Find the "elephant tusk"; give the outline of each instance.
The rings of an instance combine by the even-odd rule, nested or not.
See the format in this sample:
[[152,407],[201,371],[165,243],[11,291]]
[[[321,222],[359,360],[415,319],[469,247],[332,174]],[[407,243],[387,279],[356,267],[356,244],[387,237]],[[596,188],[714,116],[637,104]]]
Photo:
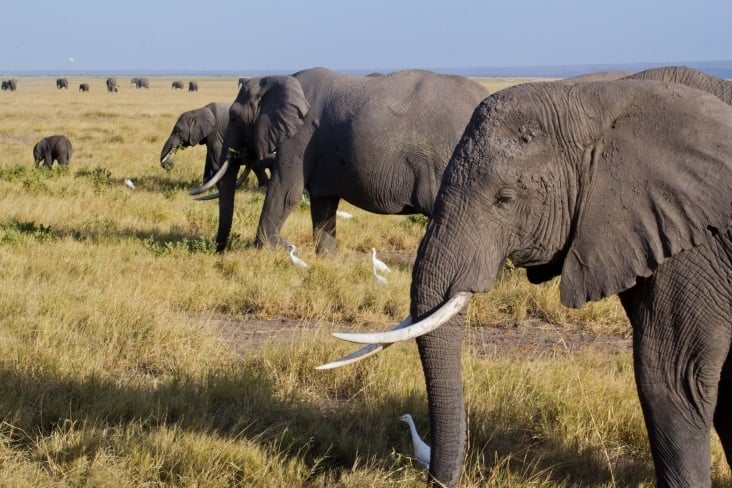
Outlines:
[[[219,198],[219,191],[209,194],[196,196],[193,200],[200,201],[211,200]],[[242,185],[249,173],[248,167],[247,166],[242,174],[237,180],[236,184],[236,188],[238,188]]]
[[177,150],[176,148],[172,148],[161,160],[161,165],[163,165],[171,159],[176,152]]
[[332,333],[334,337],[351,342],[369,344],[373,343],[378,344],[391,343],[409,340],[428,333],[436,329],[453,317],[466,305],[472,296],[472,293],[466,292],[460,292],[455,295],[438,309],[426,318],[418,322],[403,328],[396,328],[388,332],[374,333]]
[[229,165],[229,159],[226,159],[215,175],[209,180],[199,187],[189,191],[189,195],[198,195],[206,191],[211,188],[219,182],[223,177],[228,169]]
[[[383,344],[369,344],[353,352],[334,361],[316,367],[317,370],[323,370],[332,369],[348,365],[359,361],[377,353],[393,344],[391,343],[385,343]],[[412,318],[409,316],[391,330],[393,331],[398,330],[408,326],[412,323]]]

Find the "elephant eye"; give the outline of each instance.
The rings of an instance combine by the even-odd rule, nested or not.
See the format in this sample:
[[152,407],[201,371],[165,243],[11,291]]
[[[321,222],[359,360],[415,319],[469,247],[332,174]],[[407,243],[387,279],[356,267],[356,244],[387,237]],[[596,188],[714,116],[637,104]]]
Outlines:
[[503,208],[508,206],[515,200],[516,196],[516,192],[511,189],[503,189],[496,194],[495,203],[499,208]]

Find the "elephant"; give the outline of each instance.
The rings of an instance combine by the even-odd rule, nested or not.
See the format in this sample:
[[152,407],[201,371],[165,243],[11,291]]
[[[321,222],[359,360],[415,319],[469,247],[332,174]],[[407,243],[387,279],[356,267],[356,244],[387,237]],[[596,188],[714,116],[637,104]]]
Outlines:
[[33,152],[35,167],[39,167],[42,160],[45,166],[50,170],[55,159],[59,165],[68,165],[72,155],[72,145],[68,138],[62,135],[56,135],[45,137],[34,145]]
[[17,80],[15,79],[4,80],[0,85],[0,88],[4,91],[16,91],[17,87]]
[[188,90],[190,92],[197,92],[198,90],[198,83],[195,81],[189,81]]
[[[166,169],[172,169],[173,163],[171,159],[177,150],[200,144],[205,144],[207,149],[203,175],[204,182],[210,179],[220,167],[219,160],[223,141],[229,122],[229,110],[231,104],[212,102],[203,107],[185,112],[179,116],[169,137],[164,144],[160,158],[161,166]],[[263,163],[255,167],[254,170],[260,186],[266,186],[268,177],[265,171],[266,167]]]
[[732,106],[732,81],[719,78],[705,73],[695,69],[683,66],[667,66],[669,67],[654,68],[630,75],[626,79],[651,80],[679,83],[688,86],[706,91],[715,95],[728,104]]
[[149,81],[147,78],[143,78],[135,77],[136,78],[132,78],[130,82],[130,86],[134,86],[138,89],[144,88],[149,89]]
[[[270,161],[270,177],[255,239],[256,247],[273,246],[280,242],[279,231],[293,207],[299,202],[304,189],[309,193],[314,237],[317,252],[330,255],[336,251],[336,213],[339,201],[343,199],[360,208],[379,214],[430,214],[444,168],[473,110],[489,94],[482,85],[466,78],[420,70],[401,71],[378,77],[353,76],[333,72],[325,68],[313,68],[285,76],[271,76],[246,80],[230,109],[230,123],[222,146],[221,168],[211,180],[190,194],[199,194],[220,181],[219,224],[216,240],[219,253],[225,250],[230,231],[234,205],[234,185],[239,165],[228,164],[227,155],[229,147],[244,147],[254,162]],[[245,167],[244,174],[250,169],[251,159]]]
[[467,438],[460,361],[465,305],[473,294],[489,291],[506,259],[527,270],[528,280],[537,284],[558,276],[562,304],[573,308],[617,293],[633,328],[633,357],[636,382],[659,487],[710,487],[710,443],[712,426],[718,432],[728,463],[732,464],[732,318],[732,108],[710,93],[679,84],[634,79],[579,84],[533,83],[505,89],[489,97],[478,106],[446,168],[430,222],[420,244],[412,273],[410,317],[390,332],[374,334],[335,334],[340,338],[369,345],[320,369],[348,364],[402,340],[416,338],[425,377],[429,406],[432,447],[429,474],[431,484],[452,487],[458,483]]
[[172,82],[171,87],[173,89],[180,89],[182,90],[184,86],[183,82],[179,80],[176,80]]
[[91,89],[90,88],[88,83],[81,83],[79,86],[79,91],[86,92],[87,92]]
[[114,92],[114,93],[118,92],[118,84],[116,78],[107,78],[106,83],[107,91],[111,93]]
[[57,89],[68,89],[68,80],[65,78],[58,78],[56,81],[56,85]]

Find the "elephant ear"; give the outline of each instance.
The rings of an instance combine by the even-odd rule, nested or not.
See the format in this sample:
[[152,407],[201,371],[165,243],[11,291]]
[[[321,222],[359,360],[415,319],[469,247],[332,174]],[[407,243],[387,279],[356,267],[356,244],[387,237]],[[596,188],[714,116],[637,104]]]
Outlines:
[[188,119],[188,143],[191,147],[199,144],[213,131],[216,122],[213,114],[210,109],[205,108]]
[[647,81],[623,81],[621,92],[630,100],[604,131],[599,143],[586,159],[584,169],[588,183],[580,196],[578,213],[562,270],[560,289],[561,301],[568,306],[574,307],[632,288],[639,277],[648,277],[667,259],[681,252],[703,244],[719,233],[726,233],[732,222],[732,109],[711,95],[688,87]]
[[272,77],[264,78],[259,82],[265,85],[259,107],[259,113],[254,124],[254,146],[258,160],[263,159],[276,150],[283,142],[296,134],[304,122],[304,118],[309,110],[309,105],[299,81],[295,77],[288,76],[284,77]]

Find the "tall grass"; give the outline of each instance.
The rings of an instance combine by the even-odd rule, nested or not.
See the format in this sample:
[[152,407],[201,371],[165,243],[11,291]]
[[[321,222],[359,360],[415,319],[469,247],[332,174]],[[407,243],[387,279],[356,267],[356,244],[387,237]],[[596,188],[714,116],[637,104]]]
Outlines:
[[[205,149],[197,146],[176,154],[176,168],[168,173],[158,166],[160,151],[179,113],[215,101],[231,101],[237,92],[235,78],[200,78],[198,93],[171,91],[169,78],[152,78],[150,90],[133,90],[120,78],[120,93],[107,94],[102,78],[69,79],[72,86],[89,82],[91,92],[57,91],[52,78],[20,78],[18,92],[0,94],[0,346],[0,486],[423,486],[424,475],[411,460],[407,427],[396,418],[407,410],[413,414],[423,435],[428,437],[426,403],[422,375],[414,344],[397,345],[362,364],[343,370],[320,372],[313,368],[349,350],[327,334],[338,327],[384,328],[408,313],[410,262],[424,231],[424,219],[373,215],[343,203],[354,219],[338,221],[339,255],[329,259],[314,254],[308,205],[297,207],[282,230],[311,268],[293,268],[284,249],[255,250],[251,243],[264,196],[251,183],[237,194],[232,251],[220,257],[212,251],[218,211],[214,202],[192,202],[185,191],[200,182]],[[463,357],[470,443],[465,466],[465,486],[598,486],[650,484],[653,476],[628,355],[567,354],[524,361],[513,356]],[[470,307],[468,335],[477,328],[516,323],[528,318],[546,321],[560,334],[569,329],[628,334],[620,305],[613,299],[572,311],[560,306],[555,282],[539,287],[529,285],[521,270],[506,269],[493,292],[475,297]],[[34,170],[31,151],[38,138],[57,133],[67,134],[75,149],[69,169]],[[372,246],[390,255],[393,270],[386,287],[373,281],[368,252]],[[720,486],[730,481],[719,445],[714,443],[715,482]],[[491,89],[517,80],[480,80]],[[138,189],[131,191],[122,181],[131,178]]]

